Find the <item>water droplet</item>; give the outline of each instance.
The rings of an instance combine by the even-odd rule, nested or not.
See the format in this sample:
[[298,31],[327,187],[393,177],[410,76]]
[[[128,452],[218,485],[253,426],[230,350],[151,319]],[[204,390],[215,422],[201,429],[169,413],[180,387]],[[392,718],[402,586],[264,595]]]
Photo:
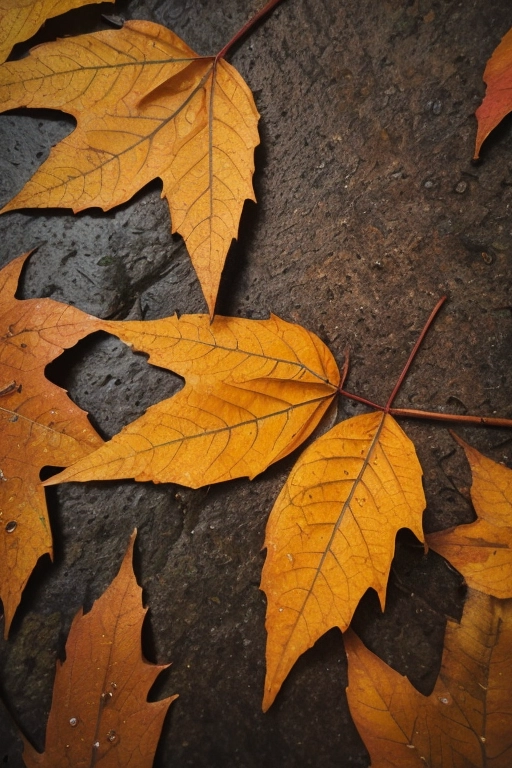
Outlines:
[[406,746],[411,749],[413,749],[416,747],[412,744],[407,744]]
[[92,745],[94,749],[95,748],[98,749],[100,745],[98,740]]
[[365,501],[365,499],[357,498],[357,503],[362,507],[364,505]]
[[110,684],[111,688],[115,690],[116,688],[117,690],[117,684],[115,682],[111,682]]
[[437,697],[441,703],[446,705],[450,703],[450,701],[448,697],[444,696]]
[[71,717],[69,721],[69,724],[73,727],[75,727],[77,725],[78,721],[76,717]]
[[114,742],[117,738],[117,734],[115,730],[110,730],[107,734],[107,738],[109,742]]
[[287,557],[291,563],[293,563],[294,559],[292,554],[288,552]]
[[101,699],[105,702],[111,699],[112,699],[113,695],[112,692],[108,691],[109,692],[103,692],[101,695]]
[[486,742],[486,738],[482,736],[481,735],[480,740],[483,744],[484,743]]
[[279,612],[282,612],[283,610],[282,606],[280,609],[279,607]]
[[17,522],[15,521],[11,521],[6,524],[5,529],[6,533],[13,533],[17,527]]

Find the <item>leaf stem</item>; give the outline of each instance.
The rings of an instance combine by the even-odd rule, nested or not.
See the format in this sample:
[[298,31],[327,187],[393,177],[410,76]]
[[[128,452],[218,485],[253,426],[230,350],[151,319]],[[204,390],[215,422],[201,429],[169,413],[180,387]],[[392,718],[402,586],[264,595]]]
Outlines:
[[512,419],[496,417],[451,414],[419,410],[415,409],[386,407],[375,403],[367,399],[349,392],[340,388],[338,390],[339,394],[349,399],[366,405],[376,410],[386,412],[393,416],[405,418],[411,418],[468,424],[489,426],[507,428],[512,428]]
[[479,425],[508,428],[512,428],[512,419],[495,417],[450,414],[403,408],[391,408],[387,411],[393,416],[402,417],[424,419],[430,419],[438,421],[452,422]]
[[404,408],[393,408],[392,404],[422,342],[432,323],[447,297],[443,296],[436,304],[413,348],[398,380],[388,400],[386,406],[382,406],[358,395],[353,394],[342,388],[348,369],[348,348],[345,352],[345,362],[338,391],[339,394],[351,400],[361,403],[374,409],[398,417],[425,419],[447,422],[507,428],[512,428],[512,419],[497,417],[449,414]]
[[422,331],[415,344],[403,369],[391,394],[385,407],[385,412],[389,413],[393,402],[407,374],[419,348],[424,338],[435,318],[438,312],[446,300],[447,296],[443,296],[439,300],[428,318]]
[[247,33],[260,19],[271,11],[282,0],[269,0],[264,7],[251,18],[231,39],[221,50],[215,57],[215,62],[224,58],[233,45]]
[[384,411],[385,407],[377,404],[367,399],[357,395],[351,393],[341,388],[338,388],[338,393],[343,396],[355,401],[361,403],[377,410]]

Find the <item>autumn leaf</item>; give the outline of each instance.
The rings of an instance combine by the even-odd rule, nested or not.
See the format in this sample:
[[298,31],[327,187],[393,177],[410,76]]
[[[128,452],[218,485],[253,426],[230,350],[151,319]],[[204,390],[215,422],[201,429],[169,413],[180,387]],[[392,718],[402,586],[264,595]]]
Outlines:
[[15,44],[27,40],[32,37],[46,20],[64,13],[68,11],[88,4],[104,2],[114,2],[114,0],[0,0],[0,63],[4,62]]
[[275,504],[268,522],[265,541],[267,556],[263,570],[261,587],[267,595],[267,669],[263,709],[268,710],[296,659],[317,641],[319,637],[333,627],[345,630],[362,595],[371,587],[376,589],[383,609],[387,580],[393,554],[396,532],[403,527],[409,528],[423,541],[421,518],[425,503],[421,480],[422,472],[412,443],[390,415],[375,412],[343,421],[317,440],[299,458]]
[[0,596],[4,607],[6,636],[26,582],[38,559],[44,554],[52,554],[52,541],[44,494],[39,478],[40,469],[46,465],[65,466],[86,455],[103,443],[83,411],[71,402],[63,390],[47,380],[44,375],[45,366],[86,335],[98,329],[97,320],[75,308],[47,299],[18,300],[14,298],[26,254],[12,261],[0,273]]
[[133,478],[139,481],[174,482],[194,488],[242,476],[254,477],[268,466],[292,451],[311,434],[337,393],[339,374],[335,361],[326,346],[311,332],[273,316],[268,320],[251,320],[217,316],[212,324],[207,315],[188,315],[152,321],[102,322],[102,328],[149,355],[149,361],[185,377],[187,383],[176,395],[149,408],[143,416],[127,426],[96,452],[48,481],[47,485],[70,481]]
[[146,662],[142,655],[140,636],[146,610],[142,607],[141,592],[134,575],[132,566],[134,533],[117,576],[87,614],[80,610],[73,621],[66,644],[66,660],[57,664],[52,705],[47,725],[45,753],[38,753],[25,738],[23,758],[27,768],[76,768],[80,766],[105,766],[121,768],[151,768],[166,713],[175,696],[154,702],[147,702],[148,692],[158,676],[169,665],[157,665]]
[[237,237],[241,212],[245,199],[253,199],[254,148],[259,142],[257,124],[259,117],[251,92],[237,71],[220,57],[200,57],[170,30],[148,21],[128,21],[121,30],[109,30],[54,42],[34,48],[28,58],[0,66],[0,101],[4,110],[20,107],[43,107],[62,110],[76,117],[77,129],[52,149],[49,157],[25,186],[1,212],[27,207],[70,207],[76,212],[95,205],[107,210],[126,201],[150,181],[160,176],[171,211],[173,231],[183,235],[210,311],[213,315],[220,277],[231,241]]
[[512,538],[512,470],[485,457],[454,434],[456,439],[464,449],[472,471],[473,483],[471,490],[471,497],[479,519],[473,523],[434,533],[427,537],[428,545],[444,557],[462,573],[469,586],[499,598],[512,598],[512,551],[510,545]]
[[501,600],[469,589],[461,624],[448,623],[440,675],[431,696],[423,696],[403,677],[368,650],[350,629],[345,636],[349,682],[347,693],[352,716],[370,754],[372,768],[508,768],[512,763],[512,711],[510,705],[510,692],[512,688],[512,600]]
[[482,144],[490,133],[512,109],[512,28],[504,37],[493,53],[486,66],[483,77],[487,86],[484,100],[476,112],[478,127],[475,149],[474,159],[478,158]]

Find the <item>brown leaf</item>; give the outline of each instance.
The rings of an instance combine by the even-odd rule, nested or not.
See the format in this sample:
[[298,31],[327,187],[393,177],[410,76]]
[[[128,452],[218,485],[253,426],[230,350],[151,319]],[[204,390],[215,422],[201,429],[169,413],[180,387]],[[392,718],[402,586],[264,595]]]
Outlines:
[[421,518],[425,503],[421,480],[422,472],[412,443],[391,416],[375,412],[341,422],[311,445],[299,458],[274,506],[268,522],[265,541],[267,556],[263,571],[261,587],[267,595],[267,670],[263,709],[268,709],[297,658],[316,642],[319,637],[333,627],[345,630],[362,595],[371,587],[376,589],[383,609],[388,575],[393,555],[396,532],[403,527],[409,528],[423,541]]
[[368,650],[351,630],[345,636],[348,664],[349,685],[347,691],[351,714],[370,754],[372,768],[507,768],[512,764],[512,709],[510,703],[510,692],[512,688],[512,599],[504,602],[470,589],[461,624],[448,623],[441,669],[435,688],[430,696],[423,696],[403,677]]
[[4,607],[6,636],[26,582],[40,556],[52,553],[51,535],[43,489],[39,480],[40,469],[45,465],[64,466],[88,454],[103,442],[90,424],[85,413],[68,399],[65,391],[48,381],[44,375],[45,366],[83,337],[99,328],[97,320],[75,308],[47,299],[18,300],[14,297],[26,255],[14,260],[0,272],[0,594]]
[[483,78],[487,86],[485,97],[482,103],[476,112],[478,123],[478,129],[475,148],[474,159],[478,158],[482,144],[490,133],[512,109],[512,28],[504,37],[493,53],[486,66]]
[[134,532],[117,577],[86,615],[80,610],[73,621],[66,645],[66,661],[57,663],[52,703],[46,731],[46,748],[43,754],[39,753],[25,740],[24,760],[27,768],[77,768],[81,766],[97,766],[101,768],[151,768],[166,712],[177,695],[155,702],[147,702],[147,695],[156,678],[168,666],[147,663],[142,656],[140,637],[146,611],[141,604],[141,590],[136,581],[132,567]]
[[114,2],[114,0],[0,0],[0,63],[4,62],[16,43],[27,40],[32,37],[47,19],[57,16],[75,8],[81,7],[88,4],[104,2]]
[[3,211],[26,207],[70,207],[76,212],[95,205],[107,210],[128,200],[148,182],[160,176],[171,211],[173,232],[179,232],[184,238],[212,316],[221,274],[232,239],[237,237],[240,216],[245,198],[255,200],[252,185],[254,147],[259,143],[257,124],[259,117],[250,90],[236,70],[222,59],[198,56],[170,30],[148,21],[130,21],[120,30],[104,31],[39,46],[25,59],[0,66],[0,101],[4,110],[22,106],[60,109],[76,117],[78,127],[52,150],[48,159]]
[[454,434],[455,438],[464,449],[472,471],[473,483],[471,490],[471,497],[479,519],[473,523],[430,534],[427,538],[428,545],[444,557],[462,573],[469,586],[499,598],[512,598],[512,550],[510,544],[512,540],[512,470],[485,457]]
[[312,432],[336,395],[339,375],[335,361],[326,346],[311,332],[273,316],[268,320],[250,320],[217,316],[212,324],[207,315],[186,315],[153,321],[102,322],[102,327],[141,351],[148,353],[150,362],[174,371],[187,379],[184,388],[171,398],[149,408],[143,416],[125,428],[86,460],[77,462],[73,467],[47,481],[48,486],[59,482],[130,478],[141,481],[174,482],[194,488],[242,476],[253,477],[300,445]]

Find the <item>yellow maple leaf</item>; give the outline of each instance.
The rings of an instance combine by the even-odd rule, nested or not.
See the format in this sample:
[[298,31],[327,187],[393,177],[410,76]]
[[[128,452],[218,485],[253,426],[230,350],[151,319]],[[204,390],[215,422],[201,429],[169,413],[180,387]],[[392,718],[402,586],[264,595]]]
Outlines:
[[464,449],[472,471],[473,481],[471,497],[479,519],[475,522],[427,535],[427,541],[429,546],[444,557],[461,572],[469,586],[500,598],[512,598],[512,549],[510,545],[512,538],[512,470],[487,458],[455,435],[455,438]]
[[0,101],[3,110],[19,107],[43,107],[62,110],[76,117],[77,128],[51,150],[49,157],[24,187],[1,212],[27,207],[64,207],[79,211],[95,205],[107,210],[126,201],[150,181],[160,176],[171,213],[172,229],[183,236],[212,316],[222,271],[231,240],[237,237],[240,216],[245,199],[253,199],[254,148],[259,142],[257,127],[259,116],[250,90],[238,72],[222,58],[197,56],[174,32],[148,21],[128,21],[121,30],[104,31],[37,46],[26,59],[0,65]]
[[114,2],[114,0],[0,0],[0,63],[4,62],[15,44],[27,40],[35,34],[45,20],[62,14],[70,10],[89,4],[104,2]]
[[512,765],[512,713],[510,705],[510,692],[512,688],[512,600],[500,600],[470,589],[460,625],[448,622],[440,674],[431,696],[424,696],[415,689],[409,681],[368,650],[350,629],[345,636],[349,682],[347,693],[351,714],[370,754],[372,768],[506,768]]
[[217,316],[212,324],[207,315],[185,315],[152,321],[102,322],[101,327],[149,355],[150,362],[169,369],[186,378],[186,385],[176,395],[149,408],[143,416],[126,427],[85,461],[78,461],[71,469],[48,480],[47,485],[61,482],[127,478],[179,483],[193,488],[242,476],[252,477],[293,450],[311,434],[337,393],[339,372],[331,352],[313,333],[273,316],[268,320],[252,320]]
[[263,709],[268,709],[297,658],[316,642],[319,637],[333,627],[345,630],[362,595],[371,587],[376,589],[383,609],[388,575],[393,555],[396,532],[403,527],[409,528],[423,541],[421,518],[425,503],[421,480],[422,472],[412,443],[390,415],[375,412],[345,420],[316,440],[299,458],[276,502],[269,518],[264,545],[268,550],[260,585],[267,595],[267,668]]

